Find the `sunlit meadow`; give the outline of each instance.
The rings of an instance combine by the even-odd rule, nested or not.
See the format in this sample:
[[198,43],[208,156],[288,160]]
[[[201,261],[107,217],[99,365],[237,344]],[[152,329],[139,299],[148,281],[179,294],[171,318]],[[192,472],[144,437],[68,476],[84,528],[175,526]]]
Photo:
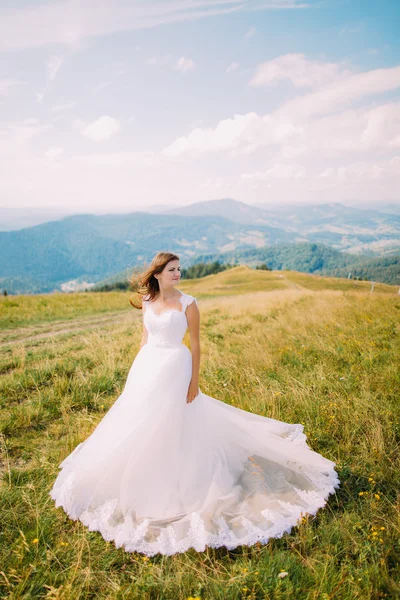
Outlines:
[[336,462],[341,485],[315,517],[305,516],[291,532],[264,545],[242,546],[230,552],[225,548],[150,558],[122,550],[55,508],[49,494],[59,463],[78,443],[86,439],[121,393],[130,367],[138,351],[141,334],[141,314],[130,306],[128,292],[8,297],[0,300],[0,419],[2,450],[1,477],[0,595],[13,600],[40,598],[71,600],[84,599],[220,599],[361,600],[400,597],[399,464],[400,422],[399,320],[400,298],[395,287],[376,285],[373,294],[368,283],[318,277],[288,272],[263,272],[241,267],[199,280],[180,282],[179,288],[198,297],[201,314],[201,390],[239,408],[291,423],[303,423],[311,448]]

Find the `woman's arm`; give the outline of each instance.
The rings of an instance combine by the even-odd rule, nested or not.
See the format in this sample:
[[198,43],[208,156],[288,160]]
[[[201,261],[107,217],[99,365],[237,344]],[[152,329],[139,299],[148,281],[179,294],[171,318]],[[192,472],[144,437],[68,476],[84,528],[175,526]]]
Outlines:
[[199,392],[199,387],[198,389],[199,381],[200,357],[200,313],[196,301],[194,301],[187,307],[186,312],[190,335],[190,341],[192,357],[192,378],[188,390],[187,403],[191,402],[195,399]]

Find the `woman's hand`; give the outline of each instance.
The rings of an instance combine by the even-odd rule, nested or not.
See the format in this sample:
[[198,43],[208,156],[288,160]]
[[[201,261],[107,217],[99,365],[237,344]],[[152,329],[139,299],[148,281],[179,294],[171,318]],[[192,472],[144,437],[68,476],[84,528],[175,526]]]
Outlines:
[[189,385],[186,403],[190,403],[196,398],[199,393],[198,383],[195,381],[191,380],[190,384]]

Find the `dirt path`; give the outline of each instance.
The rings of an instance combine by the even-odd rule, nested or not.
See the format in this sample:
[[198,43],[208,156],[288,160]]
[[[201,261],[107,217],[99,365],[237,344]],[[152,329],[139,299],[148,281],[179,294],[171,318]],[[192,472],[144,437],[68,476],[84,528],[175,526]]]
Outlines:
[[[111,312],[100,315],[95,315],[78,318],[71,320],[62,320],[37,324],[30,326],[8,329],[4,330],[0,332],[0,348],[6,346],[14,345],[20,343],[27,343],[71,333],[79,333],[83,331],[107,327],[117,323],[126,323],[135,321],[139,316],[136,311],[128,310]],[[305,288],[287,279],[285,275],[280,275],[288,289],[295,289],[304,291]]]
[[306,289],[302,286],[288,279],[284,274],[280,274],[280,278],[283,279],[284,283],[287,285],[288,289],[294,289],[302,290]]
[[72,321],[58,321],[50,323],[44,323],[28,327],[4,330],[0,335],[0,347],[12,345],[23,342],[28,342],[70,333],[78,333],[85,330],[105,327],[117,323],[133,322],[138,317],[130,310],[126,311],[119,311],[116,313],[108,313],[101,316],[95,315],[91,317],[77,318]]

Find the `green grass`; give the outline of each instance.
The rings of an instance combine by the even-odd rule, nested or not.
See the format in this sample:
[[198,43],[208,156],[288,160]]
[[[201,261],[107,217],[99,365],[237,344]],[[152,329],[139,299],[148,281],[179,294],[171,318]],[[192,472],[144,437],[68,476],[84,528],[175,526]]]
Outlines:
[[59,293],[43,295],[0,296],[0,330],[36,325],[40,323],[52,323],[58,321],[71,321],[79,317],[95,315],[129,309],[129,297],[126,292],[110,292],[106,294],[98,293],[85,293],[65,294]]
[[[400,373],[398,369],[400,297],[386,290],[370,291],[335,288],[334,281],[319,277],[317,289],[309,289],[302,274],[259,272],[241,268],[227,279],[228,272],[179,284],[179,288],[200,298],[202,355],[200,387],[204,393],[241,408],[287,422],[304,423],[311,448],[336,462],[341,485],[315,517],[307,517],[288,534],[265,545],[243,546],[229,552],[224,548],[149,558],[119,549],[79,523],[69,519],[48,495],[62,459],[90,434],[119,395],[139,347],[142,326],[139,318],[107,328],[3,346],[0,361],[0,426],[2,449],[0,560],[0,597],[12,599],[152,599],[179,600],[197,596],[203,599],[374,600],[380,598],[396,599],[400,594],[398,565],[400,557],[399,513]],[[21,318],[47,322],[51,313],[60,318],[60,299],[69,307],[66,319],[122,306],[130,295],[120,293],[47,296],[47,313],[35,312],[32,300]],[[24,308],[27,298],[12,297]],[[80,312],[85,301],[95,303]],[[280,570],[289,574],[280,579]]]

